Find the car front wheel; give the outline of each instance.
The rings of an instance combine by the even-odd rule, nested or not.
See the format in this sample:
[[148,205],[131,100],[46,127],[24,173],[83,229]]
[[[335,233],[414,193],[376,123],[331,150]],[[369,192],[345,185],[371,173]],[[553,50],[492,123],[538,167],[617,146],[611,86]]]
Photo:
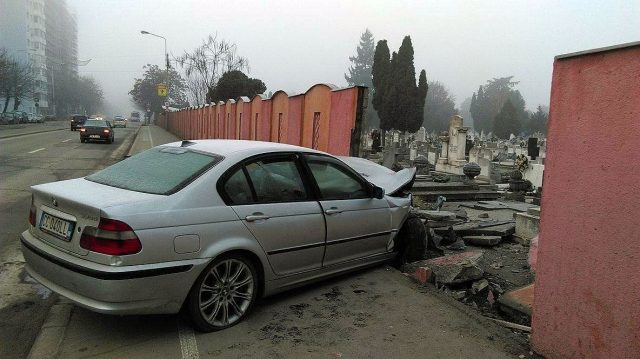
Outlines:
[[230,255],[216,259],[206,268],[196,281],[190,292],[188,300],[188,309],[195,328],[204,332],[218,331],[232,326],[240,322],[250,310],[256,300],[258,285],[258,277],[254,264],[248,259],[241,255]]

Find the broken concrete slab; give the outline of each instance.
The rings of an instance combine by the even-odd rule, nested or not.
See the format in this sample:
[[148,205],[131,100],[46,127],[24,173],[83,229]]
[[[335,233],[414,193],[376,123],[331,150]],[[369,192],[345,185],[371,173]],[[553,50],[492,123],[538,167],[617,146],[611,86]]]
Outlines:
[[[515,232],[515,221],[505,221],[501,222],[470,222],[452,226],[454,232],[459,236],[465,237],[466,236],[498,236],[505,237],[511,235]],[[442,235],[448,233],[449,229],[447,228],[435,228],[435,233]]]
[[423,261],[424,265],[431,269],[435,277],[435,281],[442,284],[455,284],[467,282],[482,278],[484,272],[478,264],[483,255],[483,251],[477,250],[475,251],[467,251],[460,253],[446,255],[442,257],[435,258]]
[[532,309],[534,297],[534,284],[530,284],[530,285],[510,291],[501,296],[498,300],[500,307],[500,309],[515,319],[530,319],[532,313]]
[[462,206],[482,210],[487,210],[510,209],[519,212],[527,212],[528,208],[535,207],[535,205],[522,202],[510,201],[477,201],[479,202],[464,203],[460,205]]
[[480,280],[472,283],[471,290],[474,295],[483,291],[489,287],[489,283],[486,279],[482,279]]
[[468,245],[485,246],[494,246],[500,243],[503,238],[500,236],[489,236],[481,235],[479,236],[467,236],[463,237],[464,242]]
[[531,241],[539,232],[540,218],[539,216],[527,213],[516,213],[515,237],[518,237],[520,243],[528,245]]
[[418,217],[423,218],[429,220],[437,221],[456,220],[456,213],[448,211],[426,210],[416,210],[412,212],[414,212]]

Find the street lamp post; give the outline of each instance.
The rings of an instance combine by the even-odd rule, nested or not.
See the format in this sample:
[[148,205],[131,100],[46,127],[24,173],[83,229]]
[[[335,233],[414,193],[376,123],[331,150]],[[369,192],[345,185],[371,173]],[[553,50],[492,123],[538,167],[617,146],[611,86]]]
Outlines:
[[[155,34],[141,29],[140,33],[144,35],[149,35],[164,39],[165,60],[166,69],[165,72],[165,84],[168,88],[169,76],[169,61],[167,49],[167,41],[165,37]],[[165,104],[166,106],[166,102],[165,100]]]

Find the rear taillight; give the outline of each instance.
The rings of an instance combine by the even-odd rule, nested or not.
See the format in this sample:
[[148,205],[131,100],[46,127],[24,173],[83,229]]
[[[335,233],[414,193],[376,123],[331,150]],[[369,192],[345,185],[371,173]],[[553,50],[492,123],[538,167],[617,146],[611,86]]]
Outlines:
[[95,252],[110,255],[123,255],[134,254],[140,252],[142,248],[141,244],[137,236],[131,227],[125,223],[120,221],[106,218],[101,218],[99,223],[98,228],[86,226],[80,240],[80,246],[85,249]]
[[30,210],[29,215],[29,221],[30,225],[35,227],[36,225],[36,208],[34,204],[34,201],[33,196],[32,194]]
[[103,131],[104,133],[108,133],[111,131],[108,129],[104,129]]
[[84,132],[87,130],[85,128],[81,128],[80,131],[80,132]]

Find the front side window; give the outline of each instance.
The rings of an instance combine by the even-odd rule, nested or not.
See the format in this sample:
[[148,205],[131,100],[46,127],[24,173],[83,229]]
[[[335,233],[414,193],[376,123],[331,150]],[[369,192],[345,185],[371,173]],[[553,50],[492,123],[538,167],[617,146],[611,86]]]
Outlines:
[[256,202],[261,203],[301,201],[308,199],[308,195],[294,159],[290,158],[280,158],[278,159],[266,159],[253,162],[246,165],[246,169],[256,194]]
[[347,169],[337,163],[330,162],[319,159],[312,158],[308,160],[308,165],[317,184],[323,200],[336,200],[355,199],[368,198],[369,196],[366,186],[360,181]]

